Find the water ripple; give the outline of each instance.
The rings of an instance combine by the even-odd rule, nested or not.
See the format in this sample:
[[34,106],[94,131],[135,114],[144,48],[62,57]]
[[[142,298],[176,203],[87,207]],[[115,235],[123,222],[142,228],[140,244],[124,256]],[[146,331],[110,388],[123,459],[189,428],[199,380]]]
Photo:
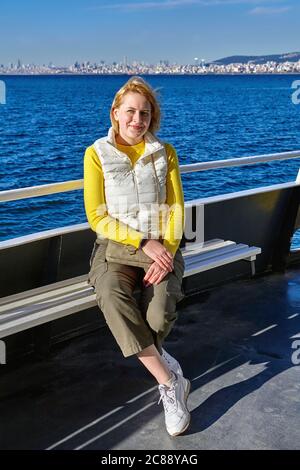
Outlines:
[[[156,88],[161,87],[160,98],[162,106],[162,125],[158,137],[175,145],[181,164],[191,163],[300,149],[300,106],[293,105],[291,83],[298,77],[289,75],[275,76],[149,76],[145,78]],[[106,132],[110,125],[109,116],[110,105],[115,93],[128,78],[120,76],[106,77],[73,76],[67,77],[5,77],[8,98],[6,106],[0,106],[0,190],[5,190],[83,178],[83,157],[85,149]],[[0,240],[33,232],[86,221],[81,191],[46,197],[1,204],[0,213],[2,222]],[[186,200],[292,180],[296,177],[299,165],[298,160],[239,168],[209,171],[196,175],[190,174],[182,176]]]

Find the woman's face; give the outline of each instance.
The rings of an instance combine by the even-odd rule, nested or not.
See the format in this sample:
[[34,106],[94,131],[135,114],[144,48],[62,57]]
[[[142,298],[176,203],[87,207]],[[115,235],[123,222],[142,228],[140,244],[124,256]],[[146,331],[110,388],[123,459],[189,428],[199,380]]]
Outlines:
[[141,94],[132,92],[128,92],[123,98],[121,105],[113,110],[114,119],[119,123],[119,133],[117,137],[117,142],[126,145],[134,145],[141,142],[151,123],[151,106],[148,100]]

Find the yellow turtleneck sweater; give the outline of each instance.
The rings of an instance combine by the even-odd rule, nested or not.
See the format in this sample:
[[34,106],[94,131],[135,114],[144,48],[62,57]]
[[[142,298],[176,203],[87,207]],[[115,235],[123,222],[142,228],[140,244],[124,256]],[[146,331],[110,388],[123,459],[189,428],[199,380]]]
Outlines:
[[[87,218],[92,230],[100,234],[105,237],[121,243],[133,245],[137,249],[145,235],[137,231],[119,220],[112,217],[107,213],[100,215],[97,214],[97,208],[101,205],[106,204],[104,185],[104,178],[101,163],[93,146],[89,146],[86,150],[84,158],[84,202]],[[178,158],[175,150],[171,144],[165,144],[167,156],[168,168],[166,180],[167,204],[174,207],[171,211],[167,222],[163,244],[174,256],[178,248],[183,233],[184,223],[184,197],[180,175]],[[144,140],[141,143],[131,146],[117,144],[117,148],[128,156],[134,166],[140,156],[144,153],[145,145]]]

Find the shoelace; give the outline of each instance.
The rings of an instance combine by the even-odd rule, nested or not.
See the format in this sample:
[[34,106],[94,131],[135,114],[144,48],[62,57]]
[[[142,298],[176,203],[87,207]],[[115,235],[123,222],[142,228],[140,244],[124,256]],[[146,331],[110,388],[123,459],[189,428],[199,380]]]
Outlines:
[[176,404],[175,390],[175,386],[168,388],[164,386],[160,386],[159,388],[160,394],[160,398],[158,402],[159,405],[162,400],[165,411],[168,413],[177,409]]
[[173,363],[164,353],[164,351],[162,355],[162,356],[165,361],[166,361],[169,366],[176,365],[177,361],[174,359],[173,358]]
[[164,356],[163,355],[163,360],[164,358],[165,362],[167,362],[168,366],[171,366],[172,365],[170,360],[168,359]]

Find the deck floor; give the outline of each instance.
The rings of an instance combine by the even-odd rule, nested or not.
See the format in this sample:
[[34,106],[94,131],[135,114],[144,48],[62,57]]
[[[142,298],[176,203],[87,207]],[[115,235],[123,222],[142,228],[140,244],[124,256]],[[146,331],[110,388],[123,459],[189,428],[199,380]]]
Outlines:
[[133,356],[124,360],[107,328],[56,346],[46,359],[32,358],[13,366],[0,366],[0,449],[153,449],[157,450],[246,449],[300,449],[300,365],[295,365],[300,356],[292,346],[300,346],[300,269],[292,269],[283,274],[273,274],[251,280],[238,280],[198,295],[179,305],[179,319],[165,346],[168,351],[179,359],[186,377],[191,380],[192,388],[188,403],[192,416],[190,428],[184,435],[172,438],[165,431],[162,404],[158,405],[158,391],[154,381]]

